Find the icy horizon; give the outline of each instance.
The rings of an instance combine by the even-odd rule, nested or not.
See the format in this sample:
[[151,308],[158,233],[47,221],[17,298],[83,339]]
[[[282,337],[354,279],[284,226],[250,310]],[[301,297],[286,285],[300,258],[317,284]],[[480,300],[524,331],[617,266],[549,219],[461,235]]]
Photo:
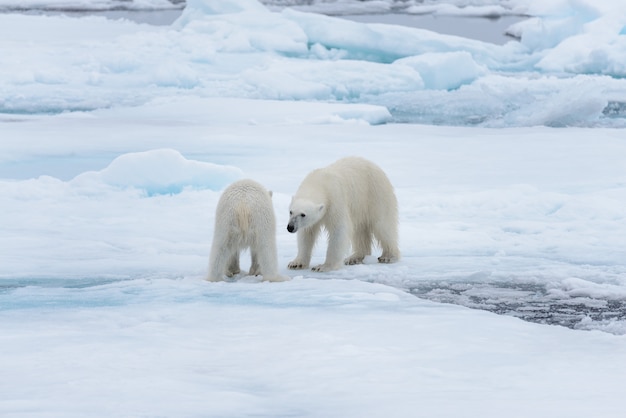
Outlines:
[[[7,114],[44,114],[105,108],[117,105],[138,106],[164,94],[373,104],[386,107],[391,113],[392,121],[456,126],[473,125],[489,127],[534,126],[625,127],[626,123],[624,29],[624,8],[609,2],[567,2],[563,10],[538,1],[522,0],[506,3],[526,8],[533,17],[511,26],[507,31],[520,39],[500,45],[425,30],[386,24],[362,23],[286,8],[274,12],[255,1],[229,2],[218,9],[198,0],[188,2],[180,17],[169,27],[142,25],[123,20],[108,21],[95,17],[77,18],[71,26],[64,16],[35,16],[0,14],[1,32],[7,48],[28,40],[33,46],[20,62],[5,59],[0,74],[4,84],[0,112]],[[46,45],[45,39],[47,30],[61,34],[63,44]],[[107,37],[98,36],[99,28],[115,28]],[[42,24],[42,30],[35,33],[25,28]],[[67,55],[69,50],[81,52]]]
[[[451,15],[458,14],[469,16],[488,16],[492,17],[510,14],[525,15],[528,11],[529,1],[473,0],[450,0],[444,1],[434,0],[331,0],[261,0],[260,2],[273,10],[281,10],[287,7],[303,11],[336,15],[360,13],[399,13],[422,14],[430,13]],[[35,0],[0,0],[0,10],[64,10],[68,11],[141,10],[183,9],[186,4],[186,0]]]

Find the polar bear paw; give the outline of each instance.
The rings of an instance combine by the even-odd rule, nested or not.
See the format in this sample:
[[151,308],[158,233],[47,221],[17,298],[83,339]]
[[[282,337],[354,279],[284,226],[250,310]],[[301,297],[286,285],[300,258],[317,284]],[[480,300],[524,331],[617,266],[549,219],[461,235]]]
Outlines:
[[225,273],[227,277],[231,278],[239,274],[242,271],[238,268],[229,268]]
[[325,263],[324,264],[318,265],[312,268],[312,271],[317,272],[326,272],[330,271],[337,270],[341,267],[337,265],[333,265]]
[[297,259],[295,259],[288,264],[288,268],[293,270],[300,269],[304,269],[308,267],[309,266],[305,264]]
[[393,256],[384,255],[379,257],[378,258],[378,262],[381,263],[387,264],[396,262],[397,260],[397,258]]
[[349,265],[363,264],[364,258],[364,256],[361,256],[357,254],[354,254],[344,260],[344,264]]

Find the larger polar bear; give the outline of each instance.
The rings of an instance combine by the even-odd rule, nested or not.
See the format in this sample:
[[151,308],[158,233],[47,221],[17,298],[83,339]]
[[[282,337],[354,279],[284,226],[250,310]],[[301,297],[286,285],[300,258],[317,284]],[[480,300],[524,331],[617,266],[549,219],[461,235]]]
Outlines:
[[[306,176],[293,198],[290,207],[290,218],[287,228],[290,233],[298,232],[298,255],[287,266],[291,269],[309,268],[313,248],[321,228],[324,227],[328,233],[328,247],[324,264],[314,267],[313,271],[325,271],[336,270],[344,264],[360,264],[370,254],[374,237],[382,249],[382,255],[377,259],[382,263],[396,262],[400,257],[398,246],[398,206],[393,187],[383,170],[373,163],[365,159],[357,157],[348,157],[339,160],[327,167],[314,170]],[[353,254],[343,260],[349,250],[351,242]]]
[[276,245],[276,224],[272,201],[272,193],[253,180],[246,179],[234,182],[226,188],[220,198],[216,209],[214,235],[210,254],[208,280],[213,281],[223,280],[225,276],[232,277],[240,272],[239,258],[241,251],[249,248],[251,255],[251,264],[249,275],[263,275],[263,280],[272,281],[283,281],[289,279],[278,274],[278,267]]

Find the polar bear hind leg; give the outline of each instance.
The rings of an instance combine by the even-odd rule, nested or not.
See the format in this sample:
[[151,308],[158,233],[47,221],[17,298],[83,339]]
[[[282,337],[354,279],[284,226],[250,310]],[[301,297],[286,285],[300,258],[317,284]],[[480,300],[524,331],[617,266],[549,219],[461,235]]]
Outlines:
[[394,263],[400,259],[400,252],[397,246],[398,238],[397,228],[386,228],[384,224],[379,223],[374,230],[374,235],[379,244],[382,249],[382,253],[378,260],[381,263]]
[[256,252],[252,247],[251,250],[251,264],[250,269],[248,274],[251,276],[256,276],[261,274],[261,270],[258,261],[258,257]]
[[262,275],[264,281],[277,282],[290,280],[289,278],[278,273],[277,256],[275,248],[276,248],[275,242],[274,244],[267,243],[266,245],[262,245],[253,252],[253,257],[252,266],[250,272],[251,275]]
[[235,251],[232,255],[226,271],[226,275],[229,277],[232,277],[240,273],[239,259],[240,257],[239,251]]
[[251,258],[251,267],[249,273],[252,276],[256,276],[261,275],[263,281],[277,282],[289,280],[289,277],[283,276],[279,274],[278,269],[275,230],[275,222],[271,216],[271,220],[262,218],[256,219],[256,223],[259,229],[251,238],[250,246]]
[[210,268],[207,280],[210,281],[220,281],[224,280],[224,276],[232,277],[233,275],[238,273],[239,265],[238,249],[232,249],[225,245],[221,245],[218,243],[213,246],[210,259]]

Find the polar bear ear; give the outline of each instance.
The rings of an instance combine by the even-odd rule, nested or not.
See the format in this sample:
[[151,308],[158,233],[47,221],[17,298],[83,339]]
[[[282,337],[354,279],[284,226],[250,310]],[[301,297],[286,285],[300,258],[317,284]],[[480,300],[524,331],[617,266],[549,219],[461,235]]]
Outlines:
[[269,197],[272,198],[273,197],[273,193],[270,189],[268,192],[269,193]]

